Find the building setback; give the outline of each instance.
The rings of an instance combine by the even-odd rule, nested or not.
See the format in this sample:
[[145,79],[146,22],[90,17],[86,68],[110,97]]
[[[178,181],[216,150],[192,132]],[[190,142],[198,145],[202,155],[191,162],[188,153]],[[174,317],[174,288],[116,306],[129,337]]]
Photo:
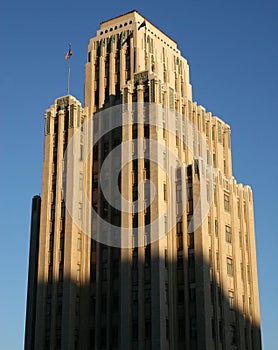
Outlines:
[[[102,23],[95,37],[89,41],[85,80],[85,108],[75,97],[68,95],[58,98],[45,114],[45,132],[42,195],[33,198],[25,340],[25,350],[62,349],[67,350],[82,349],[135,349],[191,350],[232,349],[261,349],[260,320],[252,191],[250,187],[238,184],[232,174],[230,126],[192,100],[188,62],[181,54],[175,42],[135,10]],[[141,157],[133,158],[133,149],[119,155],[119,167],[126,156],[130,160],[121,170],[118,182],[123,196],[131,203],[137,201],[142,183],[142,197],[151,195],[150,181],[157,190],[151,205],[141,210],[126,212],[115,209],[103,194],[100,172],[105,159],[116,146],[137,139],[143,139]],[[105,234],[84,209],[84,196],[73,197],[73,205],[76,209],[70,208],[65,199],[65,191],[70,192],[69,187],[85,192],[94,210],[105,221],[116,227],[129,229],[128,246],[103,240]],[[65,152],[76,131],[79,135],[78,152],[71,154],[83,165],[78,175],[69,180],[70,170],[63,174]],[[99,123],[107,123],[109,131],[94,143],[93,151],[86,155],[86,125],[92,115],[94,120],[94,139],[100,129]],[[163,165],[158,167],[146,154],[155,148],[150,139],[162,145],[161,159]],[[113,128],[113,112],[115,108],[130,116],[132,122]],[[207,198],[203,199],[202,177],[211,163],[214,170],[214,181],[205,185]],[[163,220],[163,235],[157,225],[156,230],[150,224],[158,218]],[[180,160],[173,168],[170,160],[172,153]],[[202,219],[197,226],[197,209]],[[207,146],[204,157],[203,143]]]

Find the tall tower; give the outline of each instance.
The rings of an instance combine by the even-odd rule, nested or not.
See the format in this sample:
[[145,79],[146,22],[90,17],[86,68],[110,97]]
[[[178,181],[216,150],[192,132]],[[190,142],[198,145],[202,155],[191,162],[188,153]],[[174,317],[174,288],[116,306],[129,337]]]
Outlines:
[[[71,95],[56,99],[54,105],[46,112],[43,184],[39,221],[38,209],[33,211],[27,309],[25,349],[199,349],[261,349],[260,321],[252,193],[250,187],[238,184],[232,175],[230,126],[192,100],[187,60],[182,57],[175,42],[136,11],[102,22],[96,37],[89,42],[85,82],[85,108]],[[117,190],[121,196],[115,199]]]

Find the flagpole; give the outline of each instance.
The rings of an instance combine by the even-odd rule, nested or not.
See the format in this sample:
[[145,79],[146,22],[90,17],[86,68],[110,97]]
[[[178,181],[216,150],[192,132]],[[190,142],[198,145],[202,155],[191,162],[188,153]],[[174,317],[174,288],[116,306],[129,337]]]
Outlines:
[[68,70],[67,74],[68,72],[67,76],[68,74],[67,89],[67,93],[69,96],[70,92],[70,58],[72,54],[71,48],[71,44],[69,42],[69,48],[67,53],[65,57],[68,62]]
[[68,63],[68,78],[67,91],[68,96],[70,93],[70,58],[69,56]]

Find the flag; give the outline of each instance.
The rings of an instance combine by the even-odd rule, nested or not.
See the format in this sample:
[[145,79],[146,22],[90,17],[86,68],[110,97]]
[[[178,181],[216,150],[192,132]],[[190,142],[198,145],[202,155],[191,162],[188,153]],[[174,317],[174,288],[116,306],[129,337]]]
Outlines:
[[71,48],[70,46],[69,49],[66,55],[65,56],[66,61],[67,60],[71,57],[72,53]]
[[145,20],[139,25],[138,30],[139,30],[144,27],[146,27],[146,20]]

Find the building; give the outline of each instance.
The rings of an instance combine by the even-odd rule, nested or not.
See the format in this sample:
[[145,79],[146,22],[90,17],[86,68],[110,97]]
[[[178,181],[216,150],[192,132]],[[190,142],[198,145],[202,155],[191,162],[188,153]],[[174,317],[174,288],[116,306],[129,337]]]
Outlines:
[[[223,121],[192,100],[188,63],[181,55],[176,42],[135,11],[104,22],[89,43],[85,82],[85,107],[71,95],[58,98],[45,114],[45,136],[42,196],[33,200],[25,345],[25,349],[164,349],[208,349],[261,349],[260,320],[252,194],[250,187],[238,184],[232,175],[230,127]],[[118,210],[105,197],[102,186],[108,180],[107,193],[113,197],[116,187],[111,185],[115,166],[120,168],[117,179],[122,196],[120,209],[126,199],[132,210]],[[117,145],[131,145],[111,160],[108,176],[100,174],[106,159]],[[99,217],[109,224],[106,229],[85,210],[85,196]],[[93,152],[86,151],[86,142],[91,129],[85,124],[93,119]],[[67,175],[63,175],[63,163],[65,152],[74,159],[76,167],[65,167]],[[69,144],[78,135],[77,147],[68,152]],[[118,228],[115,239],[110,231],[111,226]],[[116,116],[120,116],[120,123],[113,124]],[[73,202],[66,202],[65,193],[71,198]],[[156,189],[154,198],[151,185]],[[157,218],[159,223],[153,226]]]

